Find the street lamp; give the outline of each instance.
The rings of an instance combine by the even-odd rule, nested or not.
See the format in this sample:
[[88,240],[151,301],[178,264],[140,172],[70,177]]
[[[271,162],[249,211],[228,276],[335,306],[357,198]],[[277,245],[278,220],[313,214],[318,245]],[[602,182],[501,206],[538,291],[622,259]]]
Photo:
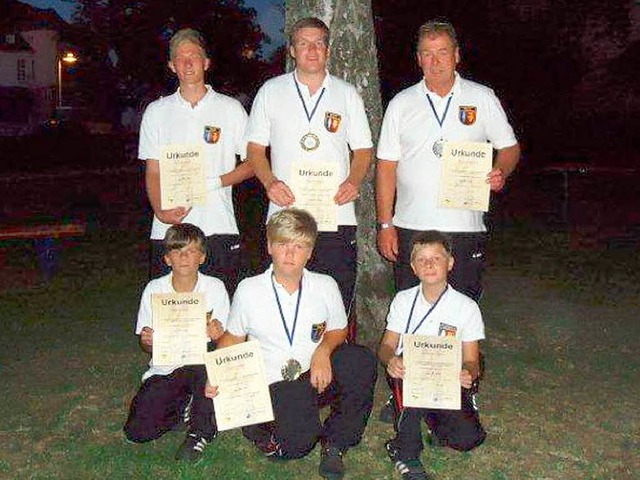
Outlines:
[[58,108],[62,108],[62,63],[72,64],[78,61],[78,56],[77,58],[73,52],[67,52],[63,55],[58,57],[57,70],[58,68]]

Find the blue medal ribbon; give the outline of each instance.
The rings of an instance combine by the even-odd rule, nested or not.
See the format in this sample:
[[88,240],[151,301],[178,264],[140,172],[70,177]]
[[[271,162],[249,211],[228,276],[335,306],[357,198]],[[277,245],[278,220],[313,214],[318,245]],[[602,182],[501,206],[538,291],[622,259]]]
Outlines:
[[282,307],[273,278],[273,273],[271,279],[272,286],[278,307],[282,323],[290,345],[292,347],[295,334],[300,303],[301,299],[302,291],[302,279],[301,279],[298,291],[298,295],[295,312],[293,324],[291,331],[289,331],[285,318]]
[[447,101],[446,107],[444,112],[442,118],[439,117],[435,108],[434,104],[429,95],[430,94],[426,94],[429,103],[432,111],[441,129],[445,120],[451,103],[452,97],[452,95],[450,95]]
[[[413,330],[410,334],[415,334],[425,320],[432,312],[436,307],[448,289],[448,284],[441,293],[433,305],[429,309],[419,322],[417,326]],[[406,327],[404,333],[407,334],[410,326],[412,317],[417,300],[419,295],[421,291],[421,286],[419,286],[413,301],[407,321]]]
[[311,121],[325,92],[325,87],[323,87],[319,97],[314,106],[310,114],[309,113],[301,91],[297,81],[294,75],[294,82],[299,97],[301,101],[306,115],[309,123],[311,123]]

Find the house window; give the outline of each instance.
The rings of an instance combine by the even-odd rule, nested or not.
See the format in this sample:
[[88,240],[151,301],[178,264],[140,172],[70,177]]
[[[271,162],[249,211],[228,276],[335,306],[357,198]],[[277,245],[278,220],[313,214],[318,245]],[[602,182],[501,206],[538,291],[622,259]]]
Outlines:
[[17,62],[17,81],[20,82],[25,82],[26,80],[26,63],[25,59],[18,59]]

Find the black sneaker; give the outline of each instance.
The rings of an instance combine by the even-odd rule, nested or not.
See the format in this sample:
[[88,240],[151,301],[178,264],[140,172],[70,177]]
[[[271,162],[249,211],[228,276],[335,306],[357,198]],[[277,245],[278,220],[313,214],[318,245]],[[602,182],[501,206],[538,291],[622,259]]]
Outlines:
[[423,465],[419,459],[399,460],[399,453],[392,441],[385,442],[385,448],[390,459],[394,464],[395,468],[400,474],[404,480],[433,480],[433,477],[427,475]]
[[390,394],[387,400],[381,409],[378,418],[381,422],[390,424],[394,424],[396,415],[395,408],[395,400],[393,394]]
[[197,462],[202,458],[203,452],[210,441],[198,435],[192,433],[188,433],[184,441],[177,450],[175,457],[176,460],[182,460],[190,462]]
[[343,452],[337,448],[330,445],[323,445],[321,453],[321,460],[319,466],[319,473],[322,478],[333,480],[341,480],[344,476],[345,470],[342,457],[343,456]]

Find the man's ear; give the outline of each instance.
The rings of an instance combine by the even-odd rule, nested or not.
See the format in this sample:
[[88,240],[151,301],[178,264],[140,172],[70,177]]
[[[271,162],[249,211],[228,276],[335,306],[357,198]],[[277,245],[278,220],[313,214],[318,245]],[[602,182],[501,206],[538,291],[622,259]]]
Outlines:
[[175,75],[176,71],[175,67],[174,65],[172,61],[168,61],[168,67]]
[[209,68],[213,66],[213,63],[211,59],[207,57],[204,62],[204,69],[205,71],[209,70]]

